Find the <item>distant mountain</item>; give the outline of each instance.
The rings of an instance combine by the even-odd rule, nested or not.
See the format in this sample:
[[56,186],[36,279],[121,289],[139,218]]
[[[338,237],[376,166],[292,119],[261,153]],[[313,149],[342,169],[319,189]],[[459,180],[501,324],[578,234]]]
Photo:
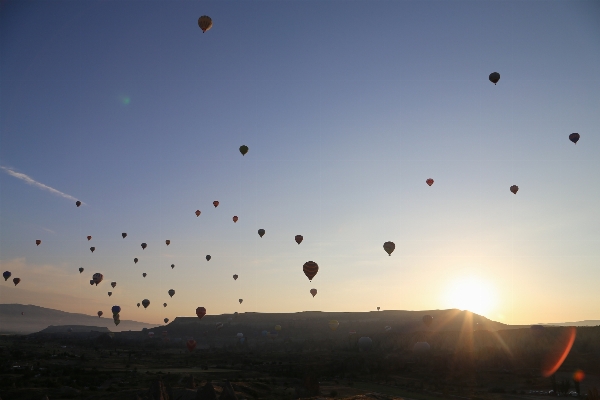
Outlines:
[[139,331],[145,328],[151,328],[157,325],[122,319],[119,325],[115,326],[111,316],[104,318],[83,314],[66,312],[32,305],[12,304],[0,304],[0,333],[5,334],[27,334],[41,331],[52,326],[85,326],[97,328],[107,328],[111,331],[116,332],[131,330],[135,331]]
[[542,323],[538,325],[551,326],[600,326],[600,320],[585,320],[583,321],[574,322],[552,323]]

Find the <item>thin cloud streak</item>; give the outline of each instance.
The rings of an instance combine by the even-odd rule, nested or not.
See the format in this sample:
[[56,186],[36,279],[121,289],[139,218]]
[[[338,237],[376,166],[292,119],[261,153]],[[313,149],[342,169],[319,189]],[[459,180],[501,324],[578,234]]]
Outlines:
[[[25,174],[17,172],[8,167],[0,166],[5,172],[14,177],[24,181],[28,184],[35,186],[41,189],[46,190],[54,194],[70,200],[77,201],[78,199],[72,196],[55,189],[37,181]],[[83,205],[87,203],[82,202]]]

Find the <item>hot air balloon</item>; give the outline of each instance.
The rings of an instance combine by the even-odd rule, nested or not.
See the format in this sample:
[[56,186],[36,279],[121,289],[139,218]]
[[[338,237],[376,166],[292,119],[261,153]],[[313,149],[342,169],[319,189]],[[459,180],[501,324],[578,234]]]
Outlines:
[[167,303],[163,303],[163,307],[166,307],[167,305]]
[[19,278],[13,278],[13,282],[16,287],[20,282],[22,280]]
[[368,351],[371,349],[372,345],[372,339],[369,337],[361,337],[358,341],[358,346],[360,351]]
[[41,240],[36,240],[35,242],[38,247],[41,243]]
[[213,204],[215,208],[219,205],[219,201],[213,201]]
[[3,277],[5,280],[6,282],[9,279],[12,274],[10,271],[6,271],[3,273]]
[[93,253],[95,251],[95,247],[90,247],[90,251]]
[[92,278],[93,282],[97,285],[96,286],[103,280],[103,275],[100,273],[94,273]]
[[136,263],[137,265],[138,259],[139,258],[134,258],[134,263]]
[[430,326],[433,320],[433,317],[430,315],[426,315],[422,317],[423,324],[424,323],[428,328]]
[[94,285],[94,281],[92,280],[90,280],[90,285]]
[[243,300],[244,299],[239,299],[239,303],[242,304]]
[[249,148],[247,147],[249,146],[244,145],[240,146],[239,150],[242,155],[245,156],[246,153],[247,155]]
[[432,185],[434,182],[435,181],[431,178],[428,178],[426,181],[426,182],[429,186],[433,186]]
[[210,261],[211,257],[210,255],[207,255],[206,258],[207,261]]
[[312,280],[317,273],[319,268],[317,263],[312,261],[307,261],[303,266],[303,270],[306,276],[308,277],[309,281],[313,281]]
[[167,246],[170,245],[171,240],[170,242],[170,240],[166,240],[165,242]]
[[209,30],[212,26],[212,20],[209,16],[203,15],[198,20],[198,24],[201,29],[203,32],[203,33]]
[[79,270],[80,274],[85,270],[83,269],[85,268],[81,267],[77,270]]
[[168,323],[169,319],[168,318],[164,318],[164,322],[165,324]]
[[80,207],[81,203],[82,205],[81,201],[76,201],[76,206],[79,207]]
[[580,138],[580,137],[579,133],[571,133],[569,136],[569,140],[576,144]]
[[236,216],[235,216],[232,218],[234,223],[236,223],[238,221],[238,217]]
[[116,287],[117,283],[115,282],[111,282],[111,285],[114,289]]
[[258,233],[261,238],[264,236],[265,232],[265,230],[264,229],[260,229],[259,228]]
[[510,187],[510,191],[514,194],[516,194],[519,189],[518,186],[514,185],[513,185]]
[[236,274],[234,274],[233,277],[234,280],[237,280],[238,279],[238,275]]
[[201,211],[200,210],[196,210],[195,213],[195,214],[198,218],[201,213]]
[[196,314],[200,320],[203,316],[206,315],[206,309],[203,307],[198,307],[196,310]]
[[496,72],[494,72],[489,75],[489,80],[496,85],[500,78],[500,74]]
[[175,265],[176,264],[171,264],[171,268],[174,269]]
[[296,241],[298,245],[303,241],[303,236],[301,235],[296,235],[295,237],[295,241]]
[[87,240],[90,241],[92,238],[92,236],[87,236]]
[[413,351],[416,353],[424,353],[429,351],[431,347],[427,342],[417,342],[413,347]]
[[115,315],[119,314],[121,310],[121,307],[117,305],[116,305],[111,308],[111,313],[112,311],[113,315]]
[[313,297],[315,297],[317,293],[317,289],[314,289],[314,288],[310,290],[310,294],[311,293]]
[[127,237],[127,233],[122,233],[122,237],[123,239]]
[[383,246],[384,250],[388,253],[389,256],[391,256],[391,254],[395,249],[395,245],[393,242],[389,241],[387,242],[385,242]]
[[143,250],[147,247],[147,244],[146,243],[142,243],[141,246]]
[[142,274],[144,278],[147,276],[147,273],[144,273]]
[[339,322],[336,320],[330,320],[328,324],[331,330],[333,331],[337,330],[338,326],[339,326]]
[[170,297],[174,297],[173,296],[175,293],[176,292],[172,289],[171,288],[168,292],[168,295],[169,293]]
[[137,307],[139,308],[140,307],[140,303],[137,303]]
[[112,296],[112,292],[108,292],[108,295],[109,297]]
[[99,318],[103,315],[103,311],[98,311],[97,314]]
[[142,302],[143,307],[146,308],[149,306],[150,302],[148,299],[144,299]]
[[377,311],[381,310],[380,309],[380,307],[377,307]]
[[186,345],[189,351],[191,352],[195,349],[197,342],[195,340],[191,339],[186,342]]

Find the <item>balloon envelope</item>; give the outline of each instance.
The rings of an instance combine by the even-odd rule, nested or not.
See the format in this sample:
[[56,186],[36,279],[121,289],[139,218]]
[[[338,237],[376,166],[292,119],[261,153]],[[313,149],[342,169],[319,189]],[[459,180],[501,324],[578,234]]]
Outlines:
[[309,281],[313,281],[312,280],[317,273],[319,269],[318,265],[316,262],[312,261],[307,261],[303,266],[303,270]]
[[510,191],[514,194],[516,194],[517,193],[519,189],[518,186],[514,185],[513,184],[510,188]]
[[258,232],[259,236],[262,238],[266,232],[265,231],[264,229],[259,229]]
[[146,243],[142,243],[141,245],[142,249],[144,249],[148,246],[147,245]]
[[301,235],[296,235],[295,237],[295,241],[298,243],[296,244],[300,244],[303,240],[303,236]]
[[9,279],[12,274],[10,271],[6,271],[3,273],[3,277],[5,280],[6,282]]
[[233,277],[234,280],[237,280],[238,279],[238,275],[236,274],[234,274]]
[[196,310],[196,314],[200,320],[203,316],[206,315],[206,309],[203,307],[198,307]]
[[201,29],[203,32],[203,33],[211,29],[213,22],[212,24],[212,20],[209,16],[203,15],[198,20],[198,24]]
[[170,245],[171,240],[170,242],[170,240],[166,240],[165,242],[167,246]]
[[90,247],[90,251],[93,253],[95,251],[95,247]]
[[313,297],[315,297],[317,293],[317,289],[314,289],[314,288],[310,290],[310,294],[311,293]]
[[238,221],[238,217],[236,216],[235,216],[232,218],[234,223],[236,223]]
[[577,133],[571,133],[569,136],[569,140],[576,144],[580,138],[580,135]]
[[200,210],[196,210],[195,213],[195,214],[198,218],[201,213]]
[[163,303],[163,307],[166,307],[167,305],[167,303]]
[[139,308],[140,307],[140,303],[137,303],[137,307]]
[[219,205],[219,201],[213,201],[213,204],[215,208]]
[[150,305],[150,301],[148,299],[144,299],[142,302],[143,307],[146,308]]
[[429,177],[426,181],[426,182],[429,186],[433,186],[432,185],[434,182],[434,180],[430,178]]
[[489,75],[489,80],[496,85],[500,78],[500,74],[498,72],[494,72]]
[[143,274],[144,279],[147,275],[147,273],[143,273]]
[[36,240],[35,242],[38,247],[41,243],[41,240]]
[[210,261],[211,257],[210,255],[207,255],[206,258],[207,261]]
[[249,148],[247,147],[249,146],[243,145],[241,146],[240,146],[239,150],[240,152],[243,156],[248,153]]
[[84,269],[85,268],[81,267],[78,269],[81,274],[84,270]]
[[176,264],[171,264],[171,268],[174,269],[175,265]]
[[169,293],[170,297],[173,297],[174,293],[175,295],[175,290],[171,289],[168,291],[168,295]]
[[98,317],[101,317],[103,315],[103,311],[98,311],[97,313]]
[[116,305],[112,307],[111,310],[113,314],[113,315],[118,314],[120,313],[121,309],[121,307],[117,305]]
[[165,324],[168,323],[169,319],[168,318],[164,318],[164,322]]
[[134,263],[137,263],[138,262],[138,258],[134,258]]
[[116,287],[117,283],[115,282],[111,282],[111,285],[113,288]]
[[87,239],[88,241],[92,239],[92,236],[87,236]]
[[76,206],[78,207],[82,204],[81,201],[76,201]]
[[384,250],[388,253],[389,256],[391,256],[391,254],[395,249],[395,245],[393,242],[389,241],[387,242],[385,242],[383,246]]
[[13,281],[14,285],[16,286],[20,283],[21,279],[19,278],[14,278]]
[[243,300],[244,299],[239,299],[239,303],[242,304]]
[[109,298],[112,294],[112,292],[108,292],[108,293]]
[[122,233],[122,237],[123,239],[127,237],[127,233]]
[[97,285],[103,280],[103,275],[100,273],[95,273],[92,278],[93,282]]

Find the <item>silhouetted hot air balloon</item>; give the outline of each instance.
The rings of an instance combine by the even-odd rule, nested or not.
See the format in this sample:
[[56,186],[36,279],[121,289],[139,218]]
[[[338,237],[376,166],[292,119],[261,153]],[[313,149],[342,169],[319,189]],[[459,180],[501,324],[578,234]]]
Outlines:
[[571,133],[569,136],[569,140],[576,144],[580,138],[580,137],[579,133]]
[[112,296],[112,292],[108,292],[108,295],[109,297]]
[[330,320],[328,324],[331,330],[333,331],[337,330],[338,326],[339,326],[339,322],[336,320]]
[[211,257],[210,255],[207,255],[206,258],[207,261],[210,261]]
[[518,186],[514,185],[513,184],[510,188],[510,191],[514,194],[516,194],[517,193],[519,189]]
[[238,279],[238,275],[236,274],[234,274],[233,277],[234,280],[237,280]]
[[81,267],[77,270],[79,270],[80,274],[85,270],[83,269],[85,268]]
[[433,320],[433,317],[430,315],[426,315],[422,317],[423,324],[424,323],[428,328],[430,326]]
[[371,349],[372,345],[372,339],[369,337],[361,337],[358,341],[358,346],[360,351],[368,351]]
[[137,307],[139,308],[140,307],[140,303],[137,303]]
[[80,207],[81,203],[82,205],[81,201],[76,201],[76,206],[79,207]]
[[433,186],[432,185],[434,182],[435,181],[431,178],[428,178],[426,181],[426,182],[429,186]]
[[489,80],[496,85],[500,78],[500,74],[498,72],[494,72],[489,75]]
[[114,289],[117,284],[116,282],[115,282],[111,282],[111,285]]
[[134,258],[134,263],[136,263],[137,265],[138,259],[139,258]]
[[121,310],[121,307],[117,305],[116,305],[111,308],[111,313],[112,311],[113,315],[115,315],[119,314]]
[[380,307],[377,307],[377,311],[380,311]]
[[167,303],[163,303],[163,307],[167,307]]
[[103,311],[98,311],[97,314],[99,318],[103,315]]
[[209,30],[212,26],[212,20],[209,16],[203,15],[198,20],[198,24],[201,29],[203,32],[203,33]]
[[391,256],[391,254],[395,249],[395,245],[393,242],[389,241],[387,242],[385,242],[383,246],[384,250],[388,253],[389,256]]
[[147,247],[147,244],[146,243],[142,243],[141,246],[143,250]]
[[95,247],[90,247],[90,251],[93,253],[95,251]]
[[92,236],[87,236],[87,240],[90,241],[92,238]]
[[243,300],[244,299],[239,299],[239,303],[242,304]]
[[170,245],[171,240],[170,242],[170,240],[166,240],[165,242],[167,246]]
[[147,276],[147,273],[144,273],[142,274],[144,278]]
[[120,320],[117,318],[118,319],[114,319],[114,323],[117,327],[120,323]]
[[13,282],[16,287],[20,282],[22,280],[19,278],[13,278]]
[[235,216],[232,218],[234,223],[236,223],[238,221],[238,217],[236,216]]
[[259,236],[262,238],[266,232],[265,231],[264,229],[259,229],[258,232]]
[[247,155],[249,148],[247,147],[249,146],[244,145],[240,146],[239,150],[242,155],[245,156],[246,153]]
[[213,204],[215,208],[219,205],[219,201],[213,201]]
[[206,313],[206,309],[203,307],[198,307],[196,310],[196,314],[200,320],[202,318]]
[[195,214],[198,218],[201,213],[201,211],[200,210],[196,210],[195,213]]
[[176,264],[171,264],[171,268],[174,269],[175,265]]
[[36,240],[35,242],[38,247],[41,243],[41,240]]
[[311,293],[313,297],[315,297],[317,293],[317,289],[314,289],[314,288],[310,290],[310,294]]
[[312,280],[317,273],[319,268],[317,263],[313,261],[307,261],[303,266],[303,270],[306,276],[308,277],[309,281],[313,281]]
[[197,342],[195,340],[191,339],[186,342],[186,345],[189,351],[191,352],[195,349]]
[[146,308],[150,305],[150,301],[148,299],[144,299],[142,302],[143,307]]
[[93,279],[91,280],[90,281],[90,285],[94,285],[94,283]]
[[103,275],[100,273],[94,273],[92,278],[93,282],[97,285],[96,286],[103,280]]
[[10,271],[6,271],[3,273],[3,277],[5,280],[6,282],[9,279],[12,274]]
[[169,293],[170,297],[173,297],[174,293],[175,295],[175,290],[171,289],[168,291],[168,295]]
[[303,236],[301,235],[296,235],[295,237],[295,241],[296,241],[298,245],[303,241]]
[[169,319],[168,318],[164,318],[164,322],[165,324],[169,322]]
[[127,237],[127,233],[122,233],[122,237],[123,239]]

